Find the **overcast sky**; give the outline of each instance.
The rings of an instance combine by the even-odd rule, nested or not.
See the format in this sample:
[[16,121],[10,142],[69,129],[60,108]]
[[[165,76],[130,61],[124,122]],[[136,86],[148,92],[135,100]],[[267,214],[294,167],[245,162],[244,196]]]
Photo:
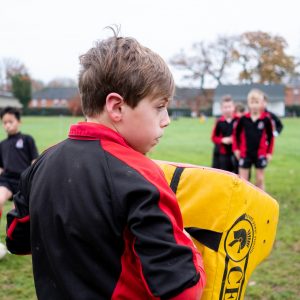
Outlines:
[[68,77],[76,79],[79,69],[78,56],[90,48],[95,40],[106,37],[108,33],[103,28],[108,25],[117,24],[121,25],[121,34],[128,36],[133,36],[146,46],[157,52],[167,61],[182,49],[189,49],[194,42],[203,40],[212,41],[219,35],[239,34],[246,31],[254,31],[259,30],[283,36],[289,44],[288,52],[293,55],[300,56],[300,11],[296,0],[254,0],[250,1],[232,0],[153,0],[149,1],[137,0],[30,0],[0,0],[0,59],[9,57],[16,58],[23,62],[28,68],[32,77],[47,82],[56,77]]

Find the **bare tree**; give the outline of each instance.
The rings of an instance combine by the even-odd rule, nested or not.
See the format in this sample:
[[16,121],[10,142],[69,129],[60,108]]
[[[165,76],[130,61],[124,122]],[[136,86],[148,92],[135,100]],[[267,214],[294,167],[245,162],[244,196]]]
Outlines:
[[171,65],[180,70],[186,71],[186,74],[184,75],[184,79],[187,79],[193,82],[198,82],[201,90],[203,91],[206,80],[209,75],[209,67],[210,61],[207,60],[207,53],[206,55],[207,50],[206,46],[204,42],[200,42],[193,45],[189,55],[183,50],[179,53],[175,55],[170,61]]
[[217,40],[211,43],[200,42],[196,43],[192,46],[191,54],[187,54],[183,51],[172,58],[170,62],[172,65],[179,69],[187,71],[185,78],[194,81],[198,81],[200,89],[204,92],[204,87],[208,80],[214,80],[218,84],[222,84],[227,70],[233,62],[235,53],[234,48],[238,38],[234,36],[220,36]]
[[16,75],[24,75],[28,76],[28,70],[23,63],[18,60],[19,59],[11,58],[3,58],[1,62],[0,63],[0,70],[1,76],[0,76],[2,88],[7,91],[12,91],[12,77]]
[[226,72],[231,66],[234,61],[235,45],[238,39],[236,36],[219,36],[216,41],[208,45],[207,59],[210,61],[209,68],[209,73],[217,82],[220,86],[223,82],[224,78],[226,78]]

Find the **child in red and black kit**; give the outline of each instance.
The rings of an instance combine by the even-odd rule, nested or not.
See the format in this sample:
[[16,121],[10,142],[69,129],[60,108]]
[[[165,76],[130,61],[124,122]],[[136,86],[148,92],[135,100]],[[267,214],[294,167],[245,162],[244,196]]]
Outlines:
[[232,136],[234,124],[236,123],[237,119],[234,113],[235,109],[234,103],[231,97],[228,95],[223,97],[221,104],[221,109],[222,115],[217,121],[213,130],[211,139],[215,145],[213,163],[213,167],[225,170],[232,172],[236,172],[236,160],[233,154],[232,147]]
[[16,208],[8,214],[7,245],[10,251],[17,254],[32,253],[33,270],[37,297],[44,300],[85,299],[153,299],[196,300],[200,299],[205,282],[202,258],[188,234],[184,232],[182,218],[176,197],[170,188],[161,169],[145,155],[159,142],[170,122],[167,107],[174,94],[174,81],[169,69],[161,57],[132,38],[118,37],[116,33],[113,37],[100,41],[85,54],[80,57],[81,69],[79,76],[79,88],[86,121],[71,126],[67,139],[45,151],[29,170],[22,177],[20,191],[14,198]]
[[6,201],[12,198],[13,194],[17,193],[21,174],[25,169],[31,165],[34,160],[38,157],[38,151],[36,147],[35,142],[32,136],[20,132],[21,120],[21,115],[18,109],[11,107],[6,107],[1,111],[0,115],[3,127],[7,134],[7,138],[0,143],[0,218],[1,216],[1,212]]
[[282,131],[284,126],[283,125],[280,119],[273,113],[267,109],[268,98],[267,95],[264,95],[264,97],[263,108],[266,114],[268,114],[272,122],[273,128],[273,132],[274,138],[275,138],[280,135]]
[[256,186],[264,190],[265,189],[264,178],[264,170],[272,157],[273,148],[274,142],[272,122],[268,114],[263,109],[264,93],[259,90],[251,90],[248,95],[247,100],[249,112],[240,118],[235,128],[233,138],[233,150],[239,162],[239,173],[243,179],[249,180],[249,176],[252,165],[254,165],[256,169]]

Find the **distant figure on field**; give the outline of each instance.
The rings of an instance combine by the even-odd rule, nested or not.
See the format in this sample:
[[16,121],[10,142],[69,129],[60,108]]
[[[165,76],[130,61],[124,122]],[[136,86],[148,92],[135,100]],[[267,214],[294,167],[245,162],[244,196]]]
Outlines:
[[25,169],[31,165],[34,160],[38,157],[38,152],[33,137],[29,135],[23,134],[19,131],[21,124],[21,116],[19,110],[12,107],[5,107],[0,113],[3,127],[7,134],[7,138],[0,143],[0,218],[1,216],[1,212],[6,201],[12,198],[12,195],[17,192],[21,174]]
[[249,175],[252,165],[254,165],[256,169],[256,185],[263,190],[265,189],[264,178],[264,170],[272,157],[273,147],[274,141],[272,123],[268,113],[265,112],[263,104],[264,100],[264,95],[262,91],[255,89],[249,92],[247,100],[249,112],[240,118],[234,130],[233,141],[233,150],[237,159],[239,160],[239,173],[243,179],[249,180]]
[[235,103],[235,115],[238,119],[239,118],[245,114],[245,107],[242,103],[238,102],[240,103]]
[[233,128],[235,123],[237,119],[234,113],[235,109],[234,103],[230,95],[223,96],[221,103],[221,108],[222,116],[217,120],[212,132],[212,136],[211,137],[212,141],[215,145],[213,155],[213,162],[212,167],[234,172],[236,171],[236,160],[233,154],[232,147],[232,138]]
[[205,123],[207,118],[206,117],[205,113],[201,112],[200,113],[199,117],[199,121],[201,124]]
[[269,114],[270,117],[273,125],[273,133],[274,137],[277,137],[281,133],[283,129],[283,125],[280,119],[273,113],[267,109],[268,98],[266,94],[264,94],[263,108],[266,113]]

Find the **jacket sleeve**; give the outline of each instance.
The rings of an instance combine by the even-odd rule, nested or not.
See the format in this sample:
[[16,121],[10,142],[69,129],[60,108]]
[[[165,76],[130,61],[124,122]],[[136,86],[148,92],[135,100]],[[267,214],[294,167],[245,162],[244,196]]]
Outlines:
[[[205,277],[202,258],[188,235],[185,235],[182,224],[182,219],[178,204],[175,196],[169,187],[162,174],[158,177],[153,171],[153,177],[157,179],[158,184],[154,184],[150,182],[141,175],[133,171],[127,171],[126,174],[131,176],[130,181],[124,176],[117,179],[119,187],[122,186],[123,200],[127,205],[127,226],[133,241],[132,248],[139,266],[139,274],[152,297],[159,297],[163,299],[173,299],[180,300],[187,299],[196,300],[202,293],[205,282]],[[122,185],[119,181],[123,181]],[[133,265],[132,261],[129,265]]]
[[0,167],[2,170],[3,166],[2,152],[2,143],[0,143]]
[[212,132],[211,138],[212,142],[216,144],[216,145],[220,145],[222,142],[222,135],[220,133],[219,127],[219,123],[217,120],[216,122]]
[[30,238],[30,219],[29,214],[28,191],[28,185],[27,180],[29,169],[28,169],[22,174],[18,193],[15,194],[13,198],[15,208],[7,214],[6,244],[8,249],[11,253],[16,254],[22,255],[31,253]]
[[266,132],[268,144],[267,150],[267,154],[271,154],[273,153],[274,145],[274,141],[273,128],[272,123],[270,118],[266,118]]
[[283,125],[281,121],[275,114],[271,113],[271,115],[270,113],[271,117],[275,124],[275,129],[278,133],[279,135],[283,129]]
[[28,136],[28,140],[27,138],[29,149],[30,157],[31,161],[35,160],[38,156],[38,152],[35,142],[36,141],[32,138],[34,137]]
[[240,137],[242,130],[242,119],[239,119],[235,124],[233,129],[232,140],[232,151],[240,150]]

